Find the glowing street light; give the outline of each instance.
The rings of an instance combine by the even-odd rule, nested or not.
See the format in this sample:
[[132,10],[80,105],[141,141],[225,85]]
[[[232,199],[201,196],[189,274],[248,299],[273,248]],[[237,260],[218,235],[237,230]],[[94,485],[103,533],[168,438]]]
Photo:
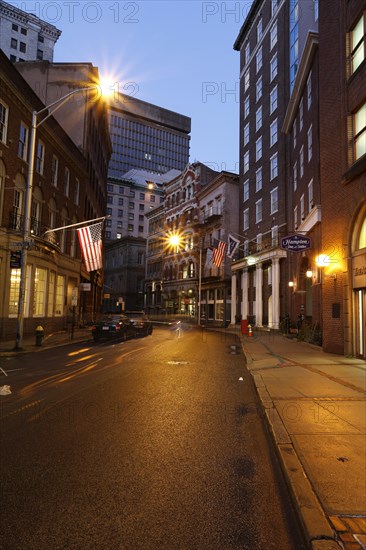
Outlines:
[[[25,198],[24,221],[22,235],[22,249],[20,271],[19,293],[15,349],[20,351],[23,337],[24,317],[24,306],[25,290],[26,272],[28,249],[30,242],[31,230],[30,232],[31,209],[35,156],[36,136],[38,127],[42,125],[57,110],[69,100],[75,94],[97,89],[102,96],[102,88],[97,84],[93,84],[87,87],[75,89],[69,92],[49,105],[38,111],[33,111],[29,145],[28,172],[25,193]],[[40,120],[39,116],[45,113],[49,113]]]

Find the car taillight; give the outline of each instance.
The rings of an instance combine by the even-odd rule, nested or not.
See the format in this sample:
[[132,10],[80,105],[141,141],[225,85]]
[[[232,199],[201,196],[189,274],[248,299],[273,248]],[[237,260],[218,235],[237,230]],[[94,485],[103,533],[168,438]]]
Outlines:
[[97,328],[94,324],[94,327],[93,325],[91,330],[93,331],[97,330]]

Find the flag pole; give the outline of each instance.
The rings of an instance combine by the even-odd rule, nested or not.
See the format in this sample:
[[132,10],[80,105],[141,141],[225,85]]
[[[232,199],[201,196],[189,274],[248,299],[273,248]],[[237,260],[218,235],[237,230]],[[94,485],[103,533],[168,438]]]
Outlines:
[[104,216],[102,217],[101,217],[73,224],[65,226],[61,226],[57,228],[47,230],[42,234],[45,235],[48,233],[51,233],[74,227],[80,226],[88,223],[95,222],[106,219],[107,218],[111,216]]

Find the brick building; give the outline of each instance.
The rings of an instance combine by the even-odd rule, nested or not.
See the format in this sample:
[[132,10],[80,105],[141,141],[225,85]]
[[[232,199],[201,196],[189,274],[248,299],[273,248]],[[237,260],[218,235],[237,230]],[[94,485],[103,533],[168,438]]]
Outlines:
[[323,325],[323,349],[329,351],[366,357],[366,42],[366,2],[362,0],[340,1],[340,10],[334,10],[332,0],[323,0],[319,5],[319,117],[321,159],[320,168],[322,219],[322,252],[326,257],[322,271]]
[[301,23],[298,2],[286,2],[257,0],[253,4],[233,47],[240,52],[240,184],[241,188],[240,207],[240,232],[243,242],[243,256],[232,265],[233,286],[237,291],[237,301],[232,303],[232,318],[239,316],[259,326],[265,325],[275,329],[279,328],[281,315],[288,311],[290,297],[287,292],[287,283],[289,279],[289,265],[287,261],[287,252],[280,247],[281,240],[290,230],[288,219],[289,197],[287,191],[288,183],[287,140],[285,134],[281,131],[298,66],[299,47],[303,34],[299,29]]
[[[89,63],[51,63],[47,61],[37,62],[17,63],[16,67],[21,74],[45,105],[49,105],[68,94],[79,89],[83,91],[74,94],[54,112],[54,117],[82,152],[86,162],[88,178],[82,206],[84,220],[92,220],[105,215],[106,210],[108,164],[112,151],[108,127],[107,105],[100,95],[98,68]],[[89,316],[94,316],[95,312],[101,311],[103,294],[103,269],[91,275],[84,270],[82,274],[82,283],[92,284],[92,291],[82,293]]]
[[[73,289],[78,288],[82,275],[82,265],[75,230],[46,234],[47,230],[84,220],[84,207],[88,183],[87,165],[83,154],[52,116],[37,129],[35,169],[31,205],[30,227],[32,235],[26,270],[25,306],[24,315],[24,334],[33,334],[36,326],[40,324],[49,332],[63,328],[71,314]],[[0,338],[15,338],[18,306],[20,276],[19,259],[22,248],[22,233],[24,222],[25,193],[29,168],[28,155],[32,111],[44,109],[44,105],[4,54],[0,52],[0,262]]]
[[[169,313],[184,314],[199,317],[201,322],[228,324],[230,320],[231,308],[231,260],[224,255],[223,264],[219,267],[213,265],[209,251],[218,245],[220,241],[226,244],[230,232],[236,235],[238,231],[238,176],[228,172],[217,173],[199,162],[192,164],[188,164],[183,172],[165,185],[165,205],[149,213],[149,233],[147,249],[146,294],[146,308],[153,313],[162,309]],[[169,245],[169,235],[178,235],[181,241],[175,246]]]

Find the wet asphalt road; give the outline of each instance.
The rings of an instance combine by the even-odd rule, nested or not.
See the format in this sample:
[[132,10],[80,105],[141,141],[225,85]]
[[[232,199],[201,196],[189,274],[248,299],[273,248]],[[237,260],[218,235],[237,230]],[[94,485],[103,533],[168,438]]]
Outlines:
[[14,372],[8,376],[13,392],[8,401],[2,396],[1,463],[1,549],[51,550],[72,549],[161,550],[300,550],[305,548],[300,537],[295,516],[277,466],[275,455],[267,436],[239,343],[234,336],[185,327],[180,339],[167,329],[156,329],[151,337],[115,344],[76,344],[12,360],[6,366]]

